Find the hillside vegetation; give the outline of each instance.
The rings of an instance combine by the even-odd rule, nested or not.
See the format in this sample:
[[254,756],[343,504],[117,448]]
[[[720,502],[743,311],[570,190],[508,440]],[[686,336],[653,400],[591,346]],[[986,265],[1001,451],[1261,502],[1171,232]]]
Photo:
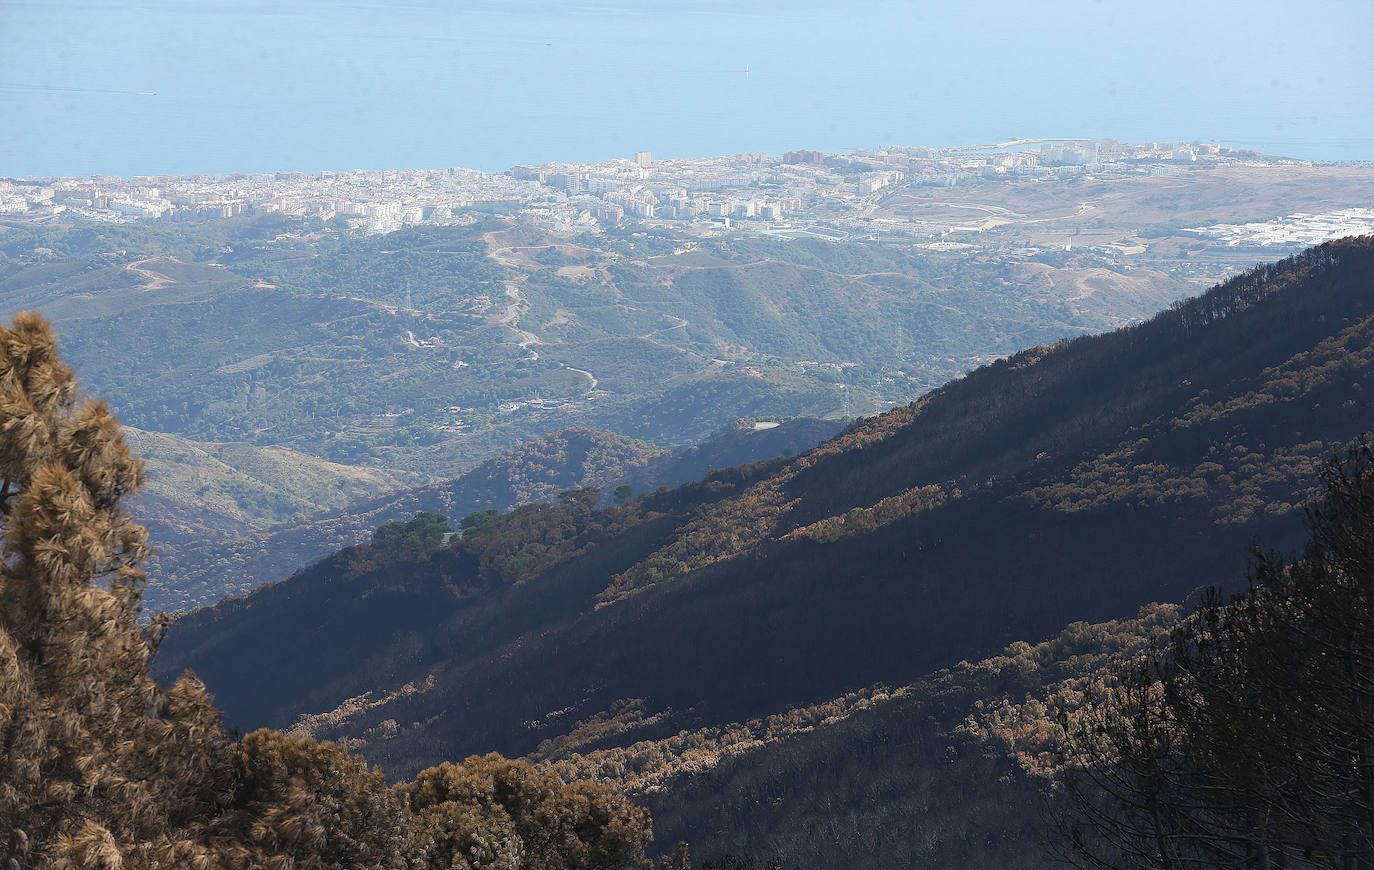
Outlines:
[[212,443],[191,441],[162,433],[126,428],[124,434],[142,457],[150,479],[144,495],[163,502],[178,503],[185,509],[209,510],[252,527],[268,526],[328,510],[418,482],[416,476],[398,472],[333,463],[280,446],[257,447],[246,443]]
[[155,607],[174,609],[195,601],[192,596],[171,594],[164,581],[164,566],[174,565],[178,554],[205,541],[231,539],[260,533],[264,529],[348,506],[355,501],[418,483],[418,475],[333,463],[279,446],[261,447],[249,444],[196,442],[171,435],[124,427],[125,436],[143,459],[149,480],[133,501],[133,509],[140,522],[148,526],[156,543],[150,568],[153,580],[147,599]]
[[[252,591],[267,582],[284,578],[339,549],[367,541],[375,528],[425,511],[459,519],[476,511],[508,511],[516,505],[556,501],[561,492],[588,487],[599,487],[603,502],[610,502],[618,486],[638,493],[695,480],[712,469],[803,452],[843,428],[836,422],[802,418],[757,431],[747,424],[730,427],[703,444],[670,453],[637,440],[586,429],[566,429],[509,450],[444,483],[395,490],[373,498],[359,499],[299,521],[286,522],[268,529],[232,525],[237,517],[216,515],[197,522],[196,506],[182,502],[168,504],[158,498],[164,491],[159,478],[161,453],[151,463],[151,494],[140,497],[140,517],[151,525],[158,543],[148,595],[149,604],[175,610],[212,603],[225,595]],[[338,474],[346,484],[351,473],[364,479],[380,475],[370,469],[344,467]],[[331,489],[336,500],[347,491],[341,483]],[[178,490],[169,486],[166,501]],[[193,475],[206,474],[198,466]]]
[[494,216],[474,227],[412,228],[383,236],[357,237],[331,226],[274,217],[176,226],[10,228],[0,240],[0,302],[10,309],[36,308],[54,320],[89,389],[107,397],[125,424],[198,441],[280,445],[337,462],[449,477],[511,447],[572,426],[612,431],[674,448],[692,444],[740,418],[850,415],[886,409],[998,355],[1036,343],[1116,326],[1154,312],[1187,291],[1181,281],[1152,270],[1105,274],[1091,291],[1072,277],[1083,270],[1054,256],[1029,280],[1022,264],[868,244],[727,237],[709,240],[614,232],[575,240],[546,236]]
[[1328,455],[1374,425],[1374,407],[1364,386],[1373,373],[1374,239],[1334,242],[1243,275],[1132,328],[1026,351],[984,367],[913,404],[868,420],[803,456],[713,473],[697,484],[600,510],[574,493],[560,505],[522,508],[491,520],[453,546],[393,552],[368,545],[343,551],[289,580],[180,619],[164,645],[165,667],[195,666],[237,726],[306,724],[317,735],[364,742],[367,757],[403,777],[441,758],[492,748],[523,756],[633,707],[632,727],[612,728],[578,752],[613,749],[802,709],[878,685],[902,686],[961,661],[982,660],[1018,640],[1049,636],[1071,622],[1117,619],[1149,601],[1181,601],[1198,587],[1236,576],[1236,559],[1256,536],[1285,548],[1301,534],[1298,516]]

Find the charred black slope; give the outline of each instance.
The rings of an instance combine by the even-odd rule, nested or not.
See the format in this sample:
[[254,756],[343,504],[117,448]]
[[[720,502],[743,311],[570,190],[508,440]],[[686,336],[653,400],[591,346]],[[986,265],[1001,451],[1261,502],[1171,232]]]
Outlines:
[[[1072,620],[1117,616],[1148,600],[1179,600],[1199,586],[1234,574],[1235,555],[1257,536],[1280,547],[1300,533],[1295,513],[1325,455],[1374,424],[1374,401],[1364,387],[1374,375],[1374,240],[1336,242],[1244,275],[1134,328],[1029,351],[982,369],[915,403],[868,421],[800,458],[738,473],[627,507],[595,512],[572,505],[516,514],[457,549],[347,572],[341,556],[267,592],[194,615],[173,629],[163,666],[195,666],[237,725],[283,723],[377,689],[315,724],[325,734],[369,737],[368,755],[402,775],[438,759],[495,748],[515,755],[628,697],[662,714],[624,741],[703,723],[736,721],[882,681],[903,682],[961,659],[976,659],[1014,640],[1045,636]],[[381,605],[399,587],[414,601]],[[521,535],[540,541],[542,550],[517,543]]]

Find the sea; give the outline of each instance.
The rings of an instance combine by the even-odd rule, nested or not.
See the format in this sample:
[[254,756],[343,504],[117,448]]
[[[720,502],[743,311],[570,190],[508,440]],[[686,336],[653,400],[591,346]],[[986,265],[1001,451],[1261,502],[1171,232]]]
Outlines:
[[1374,33],[1374,2],[1334,0],[1297,7],[1287,1],[1125,3],[1089,0],[1046,3],[980,2],[630,0],[393,0],[0,0],[0,176],[172,174],[461,166],[499,172],[519,163],[602,160],[648,150],[657,158],[906,145],[990,144],[1021,137],[1109,137],[1127,141],[1205,141],[1316,161],[1374,161],[1374,77],[1367,46]]

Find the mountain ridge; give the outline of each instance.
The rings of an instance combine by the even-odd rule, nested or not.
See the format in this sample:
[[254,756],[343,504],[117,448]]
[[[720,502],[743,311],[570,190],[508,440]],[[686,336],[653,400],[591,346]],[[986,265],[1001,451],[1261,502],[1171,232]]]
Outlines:
[[[1246,274],[1129,330],[1024,352],[985,367],[906,407],[860,423],[805,456],[716,473],[698,484],[599,512],[568,504],[514,512],[456,548],[385,566],[363,551],[324,562],[305,576],[273,589],[274,600],[302,591],[277,621],[309,605],[314,623],[349,633],[349,651],[319,649],[291,672],[292,688],[264,701],[259,653],[291,663],[292,639],[270,637],[252,626],[267,611],[265,593],[179,620],[164,646],[166,667],[195,666],[235,722],[289,724],[373,692],[371,700],[319,728],[321,736],[368,740],[367,755],[398,776],[437,758],[493,748],[521,755],[634,698],[661,734],[764,716],[880,683],[899,685],[962,659],[976,660],[1021,639],[1045,637],[1075,619],[1111,619],[1150,600],[1181,600],[1196,588],[1235,576],[1235,559],[1258,536],[1280,548],[1295,540],[1315,471],[1332,451],[1374,426],[1374,404],[1358,384],[1374,373],[1368,340],[1374,329],[1374,238],[1335,242]],[[662,574],[607,598],[608,578],[656,567]],[[539,569],[506,571],[530,554],[520,535],[545,534]],[[371,616],[352,604],[361,595],[378,599]],[[412,621],[385,629],[393,608]],[[406,601],[432,604],[420,614]]]
[[[447,515],[455,523],[472,511],[509,510],[520,504],[554,501],[562,491],[591,486],[602,488],[603,501],[609,501],[615,486],[627,485],[637,492],[691,481],[712,469],[802,451],[842,428],[841,423],[802,417],[756,431],[746,422],[721,430],[705,443],[671,452],[625,436],[579,427],[568,428],[517,446],[451,479],[382,493],[312,517],[262,530],[244,525],[239,535],[171,535],[167,520],[179,509],[178,519],[183,519],[188,506],[178,505],[148,512],[159,534],[161,558],[155,565],[149,603],[166,607],[171,602],[183,607],[209,604],[222,595],[247,593],[266,582],[279,580],[340,549],[366,541],[374,529],[386,523],[404,520],[422,511]],[[156,504],[152,496],[142,496],[143,504]]]

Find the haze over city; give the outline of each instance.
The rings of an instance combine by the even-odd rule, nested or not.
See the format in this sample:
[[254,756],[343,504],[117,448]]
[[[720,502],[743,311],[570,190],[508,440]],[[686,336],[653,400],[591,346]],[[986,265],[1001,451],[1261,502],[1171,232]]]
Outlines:
[[352,3],[105,2],[0,0],[0,175],[167,174],[451,167],[503,170],[518,163],[603,160],[647,149],[662,157],[914,144],[940,146],[1048,136],[1113,137],[1128,141],[1196,139],[1320,161],[1374,158],[1374,90],[1365,47],[1374,28],[1374,7],[1357,0],[1334,0],[1297,12],[1289,3],[1157,3],[1141,14],[1101,2],[954,5],[861,0],[855,3],[788,2],[679,4],[674,2]]

